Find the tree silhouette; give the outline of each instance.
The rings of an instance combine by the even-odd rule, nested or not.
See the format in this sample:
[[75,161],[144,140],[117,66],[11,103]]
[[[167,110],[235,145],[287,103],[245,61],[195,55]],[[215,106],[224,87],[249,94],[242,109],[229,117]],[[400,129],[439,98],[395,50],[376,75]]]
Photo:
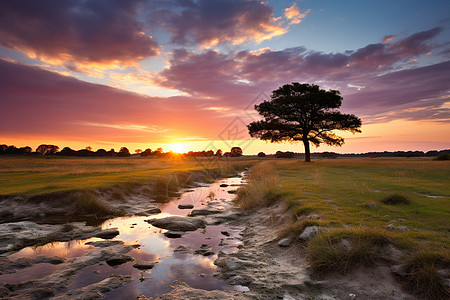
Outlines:
[[302,84],[296,82],[291,84],[287,84],[273,91],[271,97],[271,101],[265,101],[255,107],[259,114],[263,116],[263,120],[252,122],[247,126],[251,136],[259,138],[266,141],[277,142],[289,141],[294,142],[302,141],[305,149],[305,161],[310,163],[310,142],[317,147],[323,143],[332,146],[340,146],[345,143],[343,138],[335,135],[334,131],[338,130],[349,131],[353,133],[360,132],[361,120],[353,114],[343,114],[337,110],[341,105],[343,100],[339,91],[333,90],[321,90],[318,85]]
[[121,157],[125,157],[130,156],[130,152],[129,152],[128,148],[124,147],[121,147],[118,153],[118,156]]
[[59,149],[59,147],[55,145],[51,145],[41,144],[41,145],[37,147],[36,151],[37,153],[41,153],[43,155],[52,155],[56,153]]
[[243,155],[243,150],[239,147],[232,147],[230,151],[230,157],[238,157]]

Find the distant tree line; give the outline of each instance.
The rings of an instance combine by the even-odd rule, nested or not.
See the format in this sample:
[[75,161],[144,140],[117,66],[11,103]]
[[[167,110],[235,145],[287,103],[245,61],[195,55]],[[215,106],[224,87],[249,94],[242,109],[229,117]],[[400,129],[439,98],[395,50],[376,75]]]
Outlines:
[[[28,146],[18,148],[12,145],[0,144],[0,155],[47,155],[65,156],[88,157],[127,157],[132,155],[127,147],[121,147],[117,153],[113,148],[108,151],[104,149],[99,149],[95,151],[89,146],[84,149],[78,150],[74,150],[68,147],[64,147],[60,152],[58,146],[43,144],[38,146],[34,152],[32,148]],[[333,158],[344,157],[436,157],[445,153],[450,154],[450,149],[444,150],[434,150],[426,152],[420,151],[398,151],[370,152],[358,154],[341,154],[333,152],[321,152],[311,153],[311,157]],[[239,147],[232,147],[230,151],[225,153],[220,149],[216,150],[190,151],[181,155],[187,157],[238,157],[243,155],[243,150]],[[139,155],[142,157],[167,157],[175,154],[172,152],[163,152],[163,148],[158,148],[153,151],[149,148],[143,151],[137,148],[135,155]],[[267,155],[263,152],[259,152],[257,156],[259,157],[294,158],[304,158],[305,153],[299,153],[288,151],[278,151],[272,155]]]
[[[397,151],[371,152],[356,154],[352,153],[348,154],[341,154],[333,152],[321,152],[311,153],[311,157],[322,158],[327,158],[350,157],[368,157],[372,158],[379,157],[435,157],[445,153],[450,154],[450,149],[445,150],[434,150],[426,152],[420,151]],[[304,158],[305,153],[299,153],[288,151],[284,152],[282,151],[278,151],[272,155],[267,155],[263,152],[258,153],[258,157],[263,157],[270,156],[278,158]]]
[[[89,146],[84,149],[78,150],[74,150],[69,147],[65,147],[59,152],[59,146],[43,144],[38,146],[35,151],[29,146],[18,148],[12,145],[0,144],[0,155],[43,155],[47,156],[51,155],[60,156],[91,157],[127,157],[132,155],[127,147],[121,147],[117,153],[113,148],[108,151],[104,149],[99,149],[96,151],[92,151],[92,147]],[[215,153],[213,150],[203,151],[190,151],[181,155],[188,157],[209,157],[213,156],[220,157],[238,157],[243,155],[243,150],[239,147],[234,147],[228,152],[223,153],[221,149],[218,149]],[[176,155],[172,152],[163,152],[163,148],[158,148],[153,151],[149,148],[145,150],[138,149],[134,152],[142,157],[149,157],[153,156],[158,157],[166,157]]]

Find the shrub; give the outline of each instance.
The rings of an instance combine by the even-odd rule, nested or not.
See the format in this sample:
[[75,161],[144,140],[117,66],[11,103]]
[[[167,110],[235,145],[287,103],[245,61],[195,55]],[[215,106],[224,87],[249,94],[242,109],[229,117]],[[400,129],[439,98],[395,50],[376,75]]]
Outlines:
[[381,201],[382,203],[390,205],[404,204],[408,204],[411,202],[409,198],[405,195],[395,193],[384,197]]
[[437,271],[437,268],[447,269],[450,268],[450,258],[448,254],[443,254],[435,252],[420,252],[411,256],[404,267],[407,274],[407,280],[408,287],[412,293],[416,294],[428,299],[450,299],[450,293],[443,283]]
[[[342,274],[347,274],[355,268],[359,266],[370,267],[374,265],[376,260],[379,256],[379,247],[393,242],[392,234],[382,230],[371,229],[367,228],[360,228],[356,229],[340,230],[339,229],[318,233],[310,242],[307,248],[308,256],[312,270],[319,275],[324,275],[331,272],[338,272]],[[345,239],[351,243],[351,249],[346,249],[339,244]]]
[[441,154],[433,159],[433,160],[442,161],[446,160],[450,160],[450,154],[446,153],[443,153]]

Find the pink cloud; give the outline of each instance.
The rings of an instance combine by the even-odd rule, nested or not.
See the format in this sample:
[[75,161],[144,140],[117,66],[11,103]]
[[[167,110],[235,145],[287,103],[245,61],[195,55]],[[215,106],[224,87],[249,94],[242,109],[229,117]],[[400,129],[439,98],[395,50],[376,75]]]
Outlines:
[[150,22],[154,25],[162,25],[171,35],[172,42],[176,44],[186,45],[191,44],[198,44],[206,48],[220,44],[225,43],[239,44],[248,41],[252,41],[261,42],[284,34],[288,29],[279,24],[273,13],[273,8],[260,1],[232,0],[217,0],[213,1],[205,0],[198,1],[186,1],[181,3],[178,1],[160,1],[152,6],[153,11],[150,16]]
[[0,2],[0,44],[5,47],[23,52],[29,56],[48,61],[66,61],[66,68],[76,70],[78,63],[88,64],[93,63],[99,64],[128,63],[147,57],[157,55],[160,48],[153,38],[144,33],[146,24],[137,20],[138,6],[140,1],[136,0],[125,1],[111,0],[63,1],[42,0],[38,1],[6,0]]
[[231,118],[225,118],[217,111],[204,109],[208,104],[208,99],[178,96],[167,98],[149,97],[97,84],[88,83],[34,67],[15,64],[0,60],[0,91],[2,98],[0,105],[0,125],[2,137],[36,136],[41,137],[56,137],[68,140],[90,140],[150,143],[167,142],[166,135],[181,138],[195,135],[202,138],[217,139],[218,134],[231,122]]

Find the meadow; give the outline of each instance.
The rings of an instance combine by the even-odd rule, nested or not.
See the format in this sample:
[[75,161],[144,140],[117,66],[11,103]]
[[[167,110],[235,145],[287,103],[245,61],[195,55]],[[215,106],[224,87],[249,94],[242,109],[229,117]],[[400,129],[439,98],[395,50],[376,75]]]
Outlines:
[[0,195],[23,194],[29,196],[61,191],[84,189],[103,188],[117,184],[132,183],[146,183],[155,181],[164,176],[177,172],[188,172],[192,171],[242,168],[243,165],[248,166],[255,160],[243,159],[233,159],[232,161],[225,159],[198,158],[186,159],[177,156],[172,159],[152,158],[119,158],[88,158],[66,157],[0,157]]
[[428,299],[444,299],[450,295],[440,278],[439,269],[447,269],[450,265],[450,162],[422,158],[354,158],[350,159],[318,159],[309,164],[289,159],[264,162],[254,167],[250,172],[248,185],[239,190],[237,202],[243,209],[252,210],[262,206],[269,206],[278,201],[284,201],[292,218],[280,232],[280,237],[296,237],[308,226],[317,226],[328,229],[318,234],[304,245],[306,255],[313,271],[319,276],[335,272],[345,274],[361,266],[374,267],[381,261],[389,260],[389,245],[393,245],[402,251],[401,260],[406,277],[404,281],[412,293]]

